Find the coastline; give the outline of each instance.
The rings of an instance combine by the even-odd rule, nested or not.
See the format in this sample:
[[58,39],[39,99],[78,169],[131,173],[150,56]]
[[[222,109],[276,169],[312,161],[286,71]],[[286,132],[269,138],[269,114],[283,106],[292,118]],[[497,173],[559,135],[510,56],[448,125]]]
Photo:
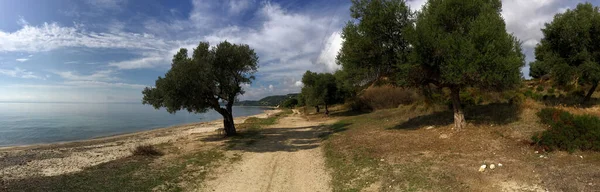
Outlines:
[[[150,130],[95,138],[83,140],[53,143],[0,147],[0,170],[1,180],[6,180],[21,179],[33,176],[51,176],[58,175],[80,171],[85,168],[126,157],[131,155],[131,150],[137,146],[142,145],[156,145],[174,142],[180,139],[196,135],[215,133],[216,130],[223,127],[221,119],[210,121],[178,125]],[[257,115],[237,117],[233,119],[237,124],[241,124],[247,119],[252,117],[261,118],[266,118],[281,111],[276,109],[269,109]]]

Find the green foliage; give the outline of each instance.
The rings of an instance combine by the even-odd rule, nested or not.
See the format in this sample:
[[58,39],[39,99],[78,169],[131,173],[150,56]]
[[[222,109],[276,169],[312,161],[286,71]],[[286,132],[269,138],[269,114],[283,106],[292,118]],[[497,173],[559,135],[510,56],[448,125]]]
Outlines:
[[566,150],[571,152],[578,149],[581,150],[587,150],[600,151],[600,118],[590,115],[573,115],[568,112],[551,108],[546,108],[537,113],[541,121],[541,122],[550,126],[548,130],[532,137],[533,142],[537,145],[547,150],[553,150],[557,149],[562,150]]
[[305,104],[309,106],[328,105],[343,102],[343,95],[338,87],[338,84],[333,74],[327,73],[315,73],[308,70],[304,75],[302,79],[302,83],[304,84],[301,94]]
[[[596,85],[600,80],[600,45],[596,42],[600,42],[600,9],[594,6],[590,3],[581,3],[574,9],[555,15],[554,20],[550,23],[546,24],[546,28],[542,30],[544,37],[535,49],[536,61],[537,69],[549,71],[554,79],[556,84],[562,86],[567,86],[578,83]],[[593,88],[590,93],[594,91]]]
[[521,81],[521,68],[525,63],[525,57],[521,50],[521,42],[506,31],[506,26],[501,14],[502,4],[500,0],[429,0],[417,16],[416,25],[408,30],[411,37],[409,42],[413,46],[410,63],[398,63],[398,67],[402,70],[403,78],[400,82],[408,86],[421,87],[425,85],[432,84],[438,87],[450,87],[457,126],[465,126],[461,118],[462,110],[460,106],[460,93],[462,89],[470,87],[479,89],[500,91],[517,88]]
[[550,94],[554,94],[555,93],[555,89],[553,88],[551,88],[547,90],[547,93]]
[[543,92],[545,89],[542,85],[538,85],[536,89],[537,92]]
[[[185,109],[190,112],[200,113],[206,112],[210,107],[224,116],[225,130],[229,136],[235,133],[231,107],[235,101],[236,97],[244,93],[241,85],[251,83],[258,66],[258,57],[254,51],[247,45],[232,44],[226,41],[211,48],[208,42],[202,42],[194,49],[192,57],[188,57],[188,50],[183,48],[173,57],[171,69],[166,73],[164,77],[159,77],[156,81],[156,87],[148,87],[143,90],[143,104],[149,104],[156,108],[166,108],[168,112],[173,113],[177,111]],[[222,108],[219,101],[225,101],[226,107]]]
[[524,65],[524,56],[521,50],[520,42],[513,36],[507,33],[504,21],[501,16],[501,2],[497,0],[474,0],[470,1],[456,0],[430,0],[417,17],[417,24],[411,31],[412,37],[411,42],[414,47],[411,64],[402,67],[408,71],[409,82],[414,85],[432,83],[440,87],[475,87],[485,89],[494,89],[501,90],[514,87],[520,84],[521,78],[520,68]]
[[289,98],[291,99],[288,99],[282,103],[281,107],[288,108],[293,108],[298,105],[298,99],[294,98]]
[[529,75],[534,78],[537,79],[549,74],[551,70],[549,69],[551,68],[546,65],[545,66],[542,62],[536,61],[530,63],[530,70]]
[[347,74],[346,78],[341,79],[351,86],[362,86],[378,80],[382,77],[387,77],[394,79],[393,75],[399,75],[396,71],[395,64],[401,62],[405,62],[410,47],[408,42],[404,33],[405,27],[413,25],[412,14],[404,0],[352,0],[352,5],[350,9],[353,20],[348,22],[344,28],[342,34],[344,40],[342,47],[337,56],[337,63],[343,66],[342,70]]

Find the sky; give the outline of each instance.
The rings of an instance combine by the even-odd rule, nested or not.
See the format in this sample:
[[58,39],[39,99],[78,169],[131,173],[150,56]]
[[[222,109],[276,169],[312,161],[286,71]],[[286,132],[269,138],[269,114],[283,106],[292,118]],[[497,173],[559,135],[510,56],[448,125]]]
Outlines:
[[[190,51],[202,41],[208,41],[212,46],[226,40],[230,42],[247,44],[256,51],[260,59],[256,79],[251,85],[242,85],[246,93],[239,98],[242,100],[256,100],[265,96],[300,92],[301,76],[307,70],[319,72],[333,72],[341,68],[335,62],[335,57],[343,41],[340,35],[343,26],[350,20],[349,9],[352,3],[348,0],[183,0],[174,1],[154,0],[54,0],[50,1],[28,0],[0,0],[0,84],[0,101],[9,102],[141,102],[143,88],[154,85],[155,80],[169,69],[172,57],[180,48],[186,48]],[[503,0],[503,16],[507,24],[507,31],[517,36],[522,42],[528,62],[534,60],[533,49],[543,36],[540,29],[556,15],[585,1],[571,0]],[[408,0],[408,5],[414,10],[419,10],[426,0]],[[527,78],[529,69],[527,65],[521,70]],[[593,5],[600,5],[600,0],[592,0]]]

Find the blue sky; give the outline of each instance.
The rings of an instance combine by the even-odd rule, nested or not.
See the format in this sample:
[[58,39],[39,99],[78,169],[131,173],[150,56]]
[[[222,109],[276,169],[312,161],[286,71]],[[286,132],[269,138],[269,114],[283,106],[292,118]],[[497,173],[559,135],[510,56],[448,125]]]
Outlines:
[[[252,0],[197,0],[185,1],[119,0],[100,0],[96,1],[64,0],[41,1],[37,0],[0,0],[0,93],[0,101],[41,102],[140,102],[142,88],[153,85],[156,78],[168,70],[172,56],[179,48],[193,48],[201,41],[207,41],[213,44],[226,40],[235,43],[249,44],[260,56],[260,66],[256,81],[250,85],[243,85],[246,92],[240,99],[258,99],[269,95],[299,92],[301,75],[307,70],[322,72],[331,72],[340,68],[335,63],[335,56],[343,41],[339,34],[345,22],[349,20],[350,0],[286,0],[274,1]],[[533,60],[533,48],[542,36],[540,28],[557,13],[576,6],[581,1],[545,0],[503,0],[503,15],[507,23],[507,30],[520,38],[529,61]],[[408,1],[410,6],[417,10],[424,4],[424,0]],[[528,75],[528,68],[524,67],[523,72]],[[591,1],[597,6],[600,1]]]

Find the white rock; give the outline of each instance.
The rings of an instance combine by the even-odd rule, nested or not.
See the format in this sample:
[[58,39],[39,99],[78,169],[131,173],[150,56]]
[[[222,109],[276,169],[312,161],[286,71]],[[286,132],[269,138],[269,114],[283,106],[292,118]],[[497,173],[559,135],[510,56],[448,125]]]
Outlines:
[[485,165],[481,165],[479,169],[479,172],[484,172],[487,166],[484,164]]
[[582,159],[583,159],[583,156],[578,156]]
[[433,129],[435,127],[433,126],[428,126],[426,129],[426,130]]
[[449,136],[446,134],[441,134],[439,137],[439,138],[444,139],[448,138]]
[[533,153],[537,154],[540,152],[536,151]]
[[503,165],[504,164],[498,163],[498,167],[502,167]]
[[495,165],[493,164],[491,164],[490,167],[491,170],[495,169]]

